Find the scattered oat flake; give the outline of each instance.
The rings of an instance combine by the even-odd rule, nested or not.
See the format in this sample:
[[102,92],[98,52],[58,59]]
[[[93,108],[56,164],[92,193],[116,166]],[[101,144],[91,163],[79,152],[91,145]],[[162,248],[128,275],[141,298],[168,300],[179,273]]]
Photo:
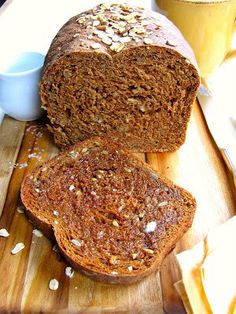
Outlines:
[[[140,34],[144,34],[146,30],[143,28],[139,28],[135,30],[135,33]],[[146,39],[147,39],[147,38],[146,37]]]
[[118,227],[119,227],[119,225],[118,221],[114,219],[112,222],[113,226]]
[[157,179],[160,177],[158,176],[157,173],[152,172],[151,175],[152,178]]
[[65,275],[70,278],[72,278],[74,274],[74,269],[73,271],[72,267],[69,267],[69,266],[65,268]]
[[94,31],[93,29],[93,34],[98,35],[101,33],[99,30],[95,29]]
[[89,46],[91,46],[91,48],[95,49],[99,49],[101,46],[101,44],[97,43],[93,43]]
[[103,43],[109,46],[112,44],[112,40],[108,38],[104,37],[103,36],[102,41]]
[[148,248],[144,248],[143,250],[147,253],[151,255],[155,252],[153,250]]
[[70,185],[69,190],[69,191],[73,191],[75,188],[75,186],[74,185]]
[[138,216],[140,217],[138,218],[143,218],[145,214],[146,213],[142,212],[141,213],[140,212]]
[[72,151],[71,151],[67,154],[72,158],[76,158],[78,156],[78,152]]
[[0,229],[0,237],[8,237],[10,235],[6,229]]
[[49,289],[52,290],[57,290],[59,288],[59,284],[58,280],[54,279],[51,279],[49,282]]
[[57,244],[55,244],[54,246],[53,244],[52,250],[57,253],[59,252],[59,248]]
[[120,52],[125,46],[124,43],[114,42],[116,43],[113,43],[110,47],[111,50],[116,52]]
[[86,148],[85,146],[81,151],[82,153],[86,153],[88,150],[87,146]]
[[112,39],[113,43],[120,41],[121,38],[117,35],[112,35]]
[[123,204],[118,207],[118,211],[121,212],[125,207],[125,205]]
[[132,258],[132,259],[136,259],[138,257],[138,253],[133,253],[131,254]]
[[35,153],[32,153],[27,156],[32,159],[33,158],[37,159],[39,161],[43,160],[42,159],[42,157]]
[[16,254],[20,252],[20,251],[24,249],[25,245],[21,242],[19,243],[17,243],[13,249],[12,248],[11,254],[15,255]]
[[131,173],[132,171],[133,170],[127,167],[124,167],[124,169],[126,172]]
[[127,267],[129,271],[133,271],[133,267],[131,266],[129,266]]
[[144,38],[144,40],[143,40],[145,44],[150,45],[148,44],[153,44],[153,40],[150,38]]
[[16,209],[18,213],[24,213],[24,211],[25,207],[23,206],[18,206],[20,207],[16,207],[18,208]]
[[154,232],[157,226],[157,225],[156,221],[152,221],[148,223],[147,224],[144,230],[145,233],[149,233]]
[[146,110],[145,106],[143,105],[142,104],[139,108],[141,112],[145,112]]
[[29,125],[31,126],[27,127],[26,132],[30,132],[31,134],[35,134],[37,136],[42,136],[42,134],[41,130],[43,130],[43,127],[38,125]]
[[131,41],[132,39],[129,37],[123,37],[118,40],[122,43],[127,43]]
[[166,206],[168,203],[167,201],[164,201],[160,203],[159,202],[158,207]]
[[28,166],[28,163],[27,162],[23,163],[18,163],[14,164],[11,162],[9,162],[10,168],[16,168],[20,169],[24,168]]
[[42,237],[43,235],[43,234],[40,230],[36,229],[33,229],[32,233],[37,237]]
[[93,22],[93,26],[95,26],[95,27],[99,25],[100,25],[100,21],[96,20],[94,21]]
[[104,33],[102,32],[98,33],[97,35],[100,39],[104,38]]
[[104,234],[104,231],[99,231],[97,234],[97,238],[99,239],[103,238]]
[[72,244],[73,244],[78,247],[81,247],[82,243],[82,241],[77,239],[73,239],[71,240]]

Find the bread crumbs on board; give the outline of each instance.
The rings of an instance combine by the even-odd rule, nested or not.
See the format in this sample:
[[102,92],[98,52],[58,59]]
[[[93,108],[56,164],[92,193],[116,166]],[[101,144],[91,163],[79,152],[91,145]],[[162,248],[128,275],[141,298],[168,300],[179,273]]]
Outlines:
[[59,287],[59,283],[57,279],[54,278],[50,280],[49,283],[49,289],[54,291],[58,289]]
[[21,243],[17,243],[13,249],[11,250],[11,254],[14,255],[15,255],[25,248],[25,247],[24,243],[20,242]]

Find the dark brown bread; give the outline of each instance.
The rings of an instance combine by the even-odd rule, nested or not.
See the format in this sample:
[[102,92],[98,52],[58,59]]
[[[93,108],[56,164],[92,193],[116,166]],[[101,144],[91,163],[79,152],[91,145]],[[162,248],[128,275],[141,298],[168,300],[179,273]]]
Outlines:
[[74,146],[50,160],[25,177],[21,189],[21,197],[26,208],[26,212],[35,226],[39,228],[51,239],[55,239],[61,252],[73,267],[95,279],[110,283],[133,283],[148,275],[159,267],[163,259],[192,224],[196,203],[190,193],[161,177],[145,163],[135,157],[120,145],[103,138],[92,138]]
[[61,29],[53,41],[47,55],[40,87],[42,103],[47,112],[50,122],[49,128],[54,134],[55,141],[59,146],[64,147],[95,135],[101,136],[105,135],[120,142],[131,150],[143,152],[172,151],[177,149],[184,141],[192,106],[199,84],[199,77],[193,52],[176,27],[166,18],[160,14],[142,9],[115,4],[110,6],[104,5],[97,6],[92,10],[80,14],[70,19]]

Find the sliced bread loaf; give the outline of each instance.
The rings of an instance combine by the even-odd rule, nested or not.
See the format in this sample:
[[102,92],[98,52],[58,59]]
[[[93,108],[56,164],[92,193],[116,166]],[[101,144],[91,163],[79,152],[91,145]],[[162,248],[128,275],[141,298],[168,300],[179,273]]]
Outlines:
[[91,10],[72,17],[60,30],[53,41],[47,55],[44,67],[44,71],[40,87],[42,103],[47,112],[50,123],[49,128],[53,132],[55,141],[59,146],[64,147],[96,135],[109,137],[121,143],[131,150],[143,152],[172,151],[177,149],[184,141],[192,106],[199,84],[199,76],[193,52],[177,28],[166,18],[160,14],[139,8],[125,5],[113,4],[115,5],[100,5]]
[[26,176],[21,187],[21,198],[26,208],[26,212],[35,226],[41,229],[50,239],[55,239],[61,252],[73,267],[95,279],[110,283],[130,283],[135,282],[146,276],[158,268],[166,255],[192,224],[196,203],[190,193],[161,177],[145,163],[136,158],[119,144],[112,142],[108,139],[95,137],[75,145],[42,165]]

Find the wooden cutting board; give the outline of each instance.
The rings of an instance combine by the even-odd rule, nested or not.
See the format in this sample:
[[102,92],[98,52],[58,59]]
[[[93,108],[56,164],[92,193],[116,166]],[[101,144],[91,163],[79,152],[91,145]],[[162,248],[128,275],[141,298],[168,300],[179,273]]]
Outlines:
[[[37,237],[32,233],[33,227],[24,214],[17,211],[21,203],[19,193],[22,180],[25,175],[38,164],[46,160],[58,151],[53,142],[43,123],[36,122],[30,123],[18,122],[6,116],[0,131],[0,228],[6,228],[11,235],[7,238],[0,238],[0,313],[17,313],[21,312],[30,313],[132,313],[169,314],[185,313],[182,303],[174,289],[173,284],[181,278],[175,255],[179,252],[192,246],[205,236],[209,229],[216,225],[222,223],[235,213],[235,189],[232,179],[227,171],[207,128],[201,112],[197,103],[195,103],[191,120],[189,125],[186,142],[177,152],[169,153],[159,153],[139,154],[139,158],[144,158],[154,168],[178,184],[191,191],[197,200],[197,210],[192,228],[187,233],[178,243],[174,251],[166,257],[160,270],[138,284],[127,286],[114,286],[95,282],[77,272],[71,280],[65,276],[64,271],[67,264],[52,249],[52,244],[44,237]],[[19,242],[23,242],[26,247],[16,255],[11,255],[11,249]],[[49,290],[48,284],[51,278],[56,278],[59,282],[59,289],[55,291]],[[16,164],[15,168],[11,167]]]

